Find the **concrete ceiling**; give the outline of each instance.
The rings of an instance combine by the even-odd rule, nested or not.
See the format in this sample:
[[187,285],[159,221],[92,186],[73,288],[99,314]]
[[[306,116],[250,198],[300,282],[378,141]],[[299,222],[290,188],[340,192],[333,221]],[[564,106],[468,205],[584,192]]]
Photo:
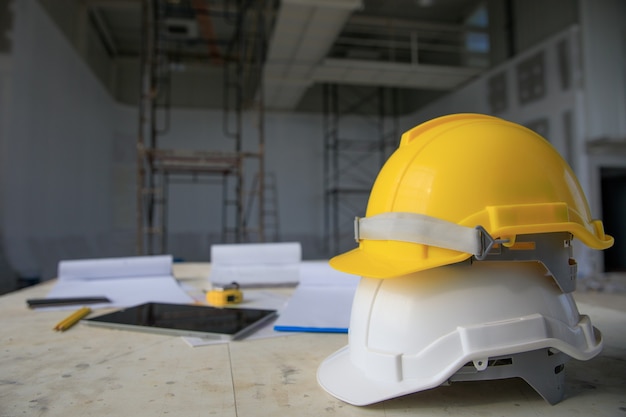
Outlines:
[[[458,87],[488,67],[488,51],[467,50],[468,34],[484,33],[487,29],[470,23],[483,1],[478,0],[268,0],[264,2],[239,0],[162,0],[156,2],[161,19],[160,31],[165,34],[161,45],[170,67],[178,67],[179,78],[184,76],[184,68],[205,68],[213,78],[225,70],[231,58],[242,51],[233,51],[233,39],[238,33],[250,40],[261,36],[257,29],[263,25],[269,28],[264,36],[267,40],[262,59],[262,71],[257,69],[256,91],[262,80],[265,106],[270,109],[293,110],[307,107],[306,100],[321,85],[328,83],[368,88],[377,86],[392,87],[411,95],[432,97]],[[138,60],[141,54],[142,36],[142,0],[85,0],[90,19],[109,55],[118,60]],[[257,20],[254,14],[259,8],[240,6],[264,4],[262,20]],[[242,32],[237,29],[241,21],[246,26]]]

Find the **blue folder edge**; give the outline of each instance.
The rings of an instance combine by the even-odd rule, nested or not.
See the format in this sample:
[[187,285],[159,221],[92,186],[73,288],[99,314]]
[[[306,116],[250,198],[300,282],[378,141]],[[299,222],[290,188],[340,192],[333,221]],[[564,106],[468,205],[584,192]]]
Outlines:
[[348,333],[348,328],[335,328],[313,327],[309,327],[287,326],[274,326],[274,331],[291,332],[302,332],[325,333]]

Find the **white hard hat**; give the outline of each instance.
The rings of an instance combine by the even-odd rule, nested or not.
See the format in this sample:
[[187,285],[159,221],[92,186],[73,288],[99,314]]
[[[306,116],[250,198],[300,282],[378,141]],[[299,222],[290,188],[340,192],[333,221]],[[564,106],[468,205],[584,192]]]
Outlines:
[[320,365],[317,376],[319,384],[332,395],[353,405],[365,405],[432,388],[451,381],[521,377],[551,404],[563,398],[564,363],[569,357],[587,361],[602,350],[602,336],[586,316],[580,315],[571,294],[563,293],[538,262],[465,262],[464,263],[435,268],[392,279],[362,278],[354,298],[349,334],[349,344],[329,357]]

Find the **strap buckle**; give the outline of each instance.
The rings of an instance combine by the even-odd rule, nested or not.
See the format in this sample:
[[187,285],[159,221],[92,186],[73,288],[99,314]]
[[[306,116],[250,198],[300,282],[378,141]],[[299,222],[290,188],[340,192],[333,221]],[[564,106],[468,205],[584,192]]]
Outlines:
[[478,236],[480,244],[479,247],[479,253],[474,254],[475,259],[480,261],[485,259],[495,244],[500,244],[509,242],[509,239],[494,239],[486,230],[483,226],[479,225],[474,228],[478,231]]
[[360,241],[360,217],[356,216],[354,219],[354,238],[357,243]]

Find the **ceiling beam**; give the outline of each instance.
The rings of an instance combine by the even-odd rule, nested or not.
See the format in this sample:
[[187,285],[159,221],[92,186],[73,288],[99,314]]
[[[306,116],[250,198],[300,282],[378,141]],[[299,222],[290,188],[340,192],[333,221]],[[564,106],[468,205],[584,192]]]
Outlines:
[[264,71],[265,104],[269,108],[290,110],[296,107],[301,98],[313,81],[311,76],[315,67],[327,54],[352,12],[361,6],[361,0],[282,0],[274,30],[272,34]]

